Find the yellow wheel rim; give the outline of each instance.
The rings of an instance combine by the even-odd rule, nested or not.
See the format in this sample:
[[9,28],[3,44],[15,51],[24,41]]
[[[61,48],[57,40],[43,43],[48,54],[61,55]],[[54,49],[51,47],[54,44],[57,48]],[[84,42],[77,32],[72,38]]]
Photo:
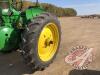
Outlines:
[[43,29],[39,37],[38,44],[38,52],[39,58],[43,61],[47,61],[51,60],[54,56],[57,50],[59,41],[59,34],[57,25],[56,25],[53,23],[48,23]]

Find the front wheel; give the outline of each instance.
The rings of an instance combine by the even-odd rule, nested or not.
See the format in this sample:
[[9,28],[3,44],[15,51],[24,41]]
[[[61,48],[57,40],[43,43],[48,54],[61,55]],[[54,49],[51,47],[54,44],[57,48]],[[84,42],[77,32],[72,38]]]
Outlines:
[[61,29],[60,24],[56,17],[48,13],[44,13],[34,19],[32,20],[34,21],[30,21],[27,28],[24,31],[22,35],[22,48],[23,52],[22,54],[24,58],[27,63],[27,64],[31,64],[33,66],[34,64],[34,67],[39,69],[43,69],[49,65],[51,62],[52,64],[52,62],[56,56],[56,54],[57,54],[60,43],[61,35]]

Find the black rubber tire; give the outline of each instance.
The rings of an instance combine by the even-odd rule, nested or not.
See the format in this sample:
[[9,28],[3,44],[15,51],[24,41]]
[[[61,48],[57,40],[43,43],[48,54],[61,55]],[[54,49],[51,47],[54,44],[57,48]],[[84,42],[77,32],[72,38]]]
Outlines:
[[[23,31],[22,36],[22,46],[21,44],[22,51],[22,55],[25,61],[29,66],[30,64],[33,69],[42,70],[49,66],[50,62],[51,64],[52,62],[56,56],[57,52],[58,54],[58,49],[54,56],[50,61],[45,62],[41,61],[38,55],[38,51],[37,53],[38,47],[37,48],[38,44],[38,39],[40,34],[42,30],[46,24],[52,22],[56,24],[58,28],[59,32],[59,36],[60,34],[59,39],[59,44],[60,46],[61,34],[61,29],[60,24],[56,16],[52,15],[49,13],[42,13],[42,14],[38,16],[31,21],[29,23],[27,28]],[[58,48],[59,50],[59,45]]]

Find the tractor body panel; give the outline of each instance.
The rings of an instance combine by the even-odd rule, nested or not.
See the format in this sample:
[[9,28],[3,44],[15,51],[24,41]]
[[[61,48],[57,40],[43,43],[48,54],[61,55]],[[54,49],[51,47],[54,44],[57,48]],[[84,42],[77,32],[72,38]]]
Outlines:
[[31,7],[22,12],[22,13],[21,17],[23,21],[23,25],[26,25],[29,20],[31,20],[42,13],[46,11],[42,8],[37,6],[38,7]]
[[45,12],[44,11],[42,8],[38,7],[32,7],[34,8],[30,8],[26,10],[26,15],[27,19],[32,19],[37,16],[41,13]]

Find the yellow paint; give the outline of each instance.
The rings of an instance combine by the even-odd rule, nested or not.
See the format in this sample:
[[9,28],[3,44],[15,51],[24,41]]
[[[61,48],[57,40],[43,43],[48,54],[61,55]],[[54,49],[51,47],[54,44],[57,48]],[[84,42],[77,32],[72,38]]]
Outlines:
[[41,60],[46,62],[47,61],[51,60],[55,54],[57,50],[59,41],[59,36],[58,27],[53,23],[48,23],[43,29],[39,37],[38,44],[38,54]]

